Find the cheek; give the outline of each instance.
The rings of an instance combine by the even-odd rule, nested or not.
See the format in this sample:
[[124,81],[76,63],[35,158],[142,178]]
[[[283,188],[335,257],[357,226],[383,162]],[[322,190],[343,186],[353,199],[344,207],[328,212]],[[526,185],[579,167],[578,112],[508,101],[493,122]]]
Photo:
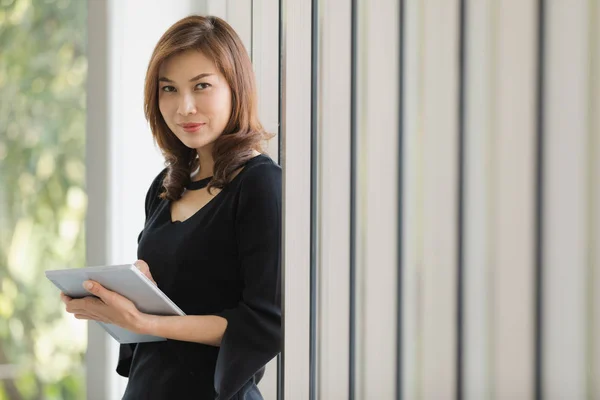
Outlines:
[[229,96],[227,93],[223,93],[223,91],[213,93],[209,96],[204,97],[200,99],[202,109],[209,113],[214,117],[218,117],[220,120],[224,119],[228,120],[231,112],[231,101]]
[[223,123],[227,123],[229,121],[231,114],[231,99],[229,93],[222,93],[219,97],[217,104],[218,104],[218,109],[217,111]]
[[170,124],[171,118],[171,114],[170,109],[171,111],[170,103],[167,101],[163,99],[159,99],[159,110],[167,124]]

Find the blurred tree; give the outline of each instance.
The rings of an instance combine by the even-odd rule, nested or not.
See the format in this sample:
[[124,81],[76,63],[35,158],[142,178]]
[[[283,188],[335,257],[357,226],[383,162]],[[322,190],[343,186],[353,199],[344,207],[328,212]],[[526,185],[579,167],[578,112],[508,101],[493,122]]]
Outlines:
[[84,220],[87,202],[84,186],[85,171],[84,166],[86,78],[87,70],[86,45],[87,2],[83,0],[0,0],[0,399],[81,399],[85,397],[83,359],[86,342],[86,325],[66,315],[58,297],[59,293],[44,276],[44,269],[84,266]]

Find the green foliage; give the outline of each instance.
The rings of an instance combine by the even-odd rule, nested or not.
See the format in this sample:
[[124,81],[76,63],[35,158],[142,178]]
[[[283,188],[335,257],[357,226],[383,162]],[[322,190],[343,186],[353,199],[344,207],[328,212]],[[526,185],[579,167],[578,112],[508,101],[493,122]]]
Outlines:
[[58,290],[45,279],[43,270],[84,265],[84,220],[87,203],[84,178],[86,76],[87,72],[86,41],[87,2],[83,0],[0,0],[0,365],[10,365],[0,385],[0,399],[81,399],[85,397],[83,362],[86,336],[85,324],[66,315],[60,302]]

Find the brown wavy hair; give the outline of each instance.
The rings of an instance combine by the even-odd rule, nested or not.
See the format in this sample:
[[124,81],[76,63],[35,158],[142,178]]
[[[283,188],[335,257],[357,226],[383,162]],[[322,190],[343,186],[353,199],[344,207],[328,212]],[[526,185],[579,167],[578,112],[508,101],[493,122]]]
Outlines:
[[214,173],[207,189],[217,188],[222,189],[233,177],[236,170],[252,157],[253,150],[264,152],[264,142],[274,136],[264,131],[257,114],[257,99],[255,77],[249,56],[240,38],[230,25],[218,17],[191,15],[177,22],[166,31],[157,43],[148,66],[145,82],[145,115],[150,127],[155,141],[163,153],[167,170],[163,180],[164,191],[160,194],[161,198],[176,200],[181,198],[185,187],[190,181],[190,175],[199,165],[198,155],[195,149],[187,148],[168,127],[159,109],[158,98],[158,77],[160,65],[170,57],[188,50],[196,50],[214,61],[218,69],[222,73],[230,87],[232,107],[229,121],[221,135],[215,141],[213,147]]

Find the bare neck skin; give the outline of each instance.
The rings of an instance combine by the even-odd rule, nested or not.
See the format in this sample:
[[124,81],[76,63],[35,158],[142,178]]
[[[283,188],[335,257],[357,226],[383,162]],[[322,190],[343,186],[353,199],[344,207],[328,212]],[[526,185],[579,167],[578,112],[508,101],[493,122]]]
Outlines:
[[212,154],[212,144],[204,147],[197,150],[199,158],[200,164],[199,168],[193,175],[191,180],[195,181],[199,180],[213,176],[214,166],[214,162]]
[[[192,181],[196,181],[204,179],[213,176],[214,172],[214,161],[212,155],[212,145],[209,145],[197,150],[199,157],[200,162],[200,166],[198,170],[194,171],[191,178]],[[254,158],[260,154],[257,150],[253,150],[252,154]],[[211,147],[208,150],[207,147]]]

